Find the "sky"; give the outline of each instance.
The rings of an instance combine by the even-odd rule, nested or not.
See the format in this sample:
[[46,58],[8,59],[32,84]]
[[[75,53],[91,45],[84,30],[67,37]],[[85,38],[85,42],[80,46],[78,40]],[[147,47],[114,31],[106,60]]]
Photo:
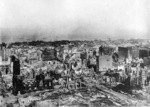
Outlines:
[[149,0],[0,0],[0,41],[6,42],[23,41],[30,40],[28,41],[37,40],[47,40],[45,41],[54,40],[81,40],[104,39],[111,38],[114,39],[120,39],[139,38],[150,39],[149,34],[150,36],[150,23],[149,19],[150,15],[149,10],[150,4]]

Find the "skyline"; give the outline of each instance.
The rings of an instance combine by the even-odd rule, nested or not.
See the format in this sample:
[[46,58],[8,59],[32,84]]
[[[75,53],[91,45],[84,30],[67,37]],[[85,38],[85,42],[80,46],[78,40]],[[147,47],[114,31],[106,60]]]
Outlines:
[[0,33],[1,41],[11,41],[38,40],[68,40],[73,40],[77,39],[82,40],[101,39],[112,38],[118,39],[119,38],[127,39],[132,38],[138,38],[149,39],[150,29],[149,24],[150,26],[149,15],[149,0],[108,0],[67,0],[26,0],[27,1],[19,0],[0,0]]

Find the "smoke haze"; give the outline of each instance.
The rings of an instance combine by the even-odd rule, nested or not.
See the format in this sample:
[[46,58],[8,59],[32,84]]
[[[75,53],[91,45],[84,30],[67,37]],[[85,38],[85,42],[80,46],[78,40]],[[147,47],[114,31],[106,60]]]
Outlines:
[[63,39],[76,40],[80,40],[101,39],[109,37],[113,39],[122,38],[149,38],[148,36],[150,33],[149,8],[149,4],[150,6],[149,0],[1,0],[0,3],[0,40],[6,42],[14,41],[35,40],[59,40]]

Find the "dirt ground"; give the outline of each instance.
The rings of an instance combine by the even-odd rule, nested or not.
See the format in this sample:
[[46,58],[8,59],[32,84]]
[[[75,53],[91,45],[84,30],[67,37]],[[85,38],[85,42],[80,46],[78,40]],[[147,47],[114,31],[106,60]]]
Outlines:
[[0,106],[3,107],[124,107],[122,106],[127,107],[150,107],[150,99],[149,101],[150,96],[146,92],[139,90],[134,90],[133,94],[132,95],[127,93],[121,92],[116,92],[110,89],[109,89],[102,85],[96,85],[98,86],[93,86],[88,88],[84,88],[76,90],[69,90],[65,88],[60,88],[52,90],[46,90],[33,92],[27,93],[23,95],[14,96],[10,93],[5,93],[7,94],[3,97],[4,96],[0,96]]

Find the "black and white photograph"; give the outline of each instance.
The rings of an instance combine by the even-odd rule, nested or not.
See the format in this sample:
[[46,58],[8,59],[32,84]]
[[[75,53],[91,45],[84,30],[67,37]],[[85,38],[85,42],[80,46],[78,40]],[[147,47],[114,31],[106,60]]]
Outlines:
[[150,0],[0,0],[0,107],[150,107]]

